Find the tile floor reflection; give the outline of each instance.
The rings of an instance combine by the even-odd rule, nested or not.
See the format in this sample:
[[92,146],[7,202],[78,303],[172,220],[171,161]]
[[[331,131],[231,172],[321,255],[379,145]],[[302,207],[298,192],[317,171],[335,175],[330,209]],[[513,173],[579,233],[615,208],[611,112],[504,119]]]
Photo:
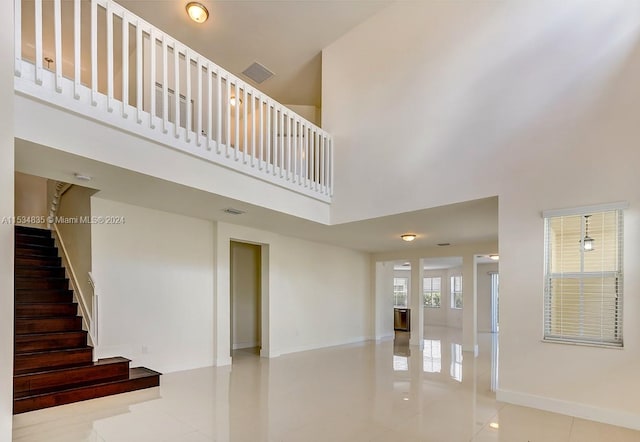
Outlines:
[[136,442],[155,441],[188,442],[233,441],[423,441],[446,442],[468,441],[539,442],[640,441],[639,432],[527,408],[503,404],[495,400],[497,342],[488,334],[481,334],[479,357],[473,358],[461,352],[461,331],[455,329],[426,327],[424,351],[408,347],[408,335],[400,334],[395,341],[369,342],[287,355],[271,360],[261,359],[251,351],[235,352],[233,367],[206,368],[164,375],[158,388],[22,414],[14,417],[14,441],[78,442]]

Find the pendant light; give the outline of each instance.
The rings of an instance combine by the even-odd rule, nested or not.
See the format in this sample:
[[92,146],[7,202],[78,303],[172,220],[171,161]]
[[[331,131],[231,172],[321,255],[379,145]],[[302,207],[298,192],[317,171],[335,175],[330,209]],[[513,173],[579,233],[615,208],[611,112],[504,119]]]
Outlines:
[[586,252],[595,250],[594,245],[595,240],[589,236],[589,219],[592,215],[585,215],[585,235],[582,241],[582,246],[584,251]]

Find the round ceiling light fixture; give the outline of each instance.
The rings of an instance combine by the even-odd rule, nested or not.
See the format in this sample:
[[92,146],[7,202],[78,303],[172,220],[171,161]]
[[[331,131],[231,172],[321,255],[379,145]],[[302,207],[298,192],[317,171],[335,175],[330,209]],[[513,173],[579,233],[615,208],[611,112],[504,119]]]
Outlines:
[[410,233],[406,233],[406,234],[401,235],[401,239],[407,242],[410,242],[416,239],[417,235],[415,234]]
[[202,4],[198,2],[189,2],[186,6],[186,10],[190,18],[197,23],[201,24],[205,22],[209,18],[209,13],[206,7]]

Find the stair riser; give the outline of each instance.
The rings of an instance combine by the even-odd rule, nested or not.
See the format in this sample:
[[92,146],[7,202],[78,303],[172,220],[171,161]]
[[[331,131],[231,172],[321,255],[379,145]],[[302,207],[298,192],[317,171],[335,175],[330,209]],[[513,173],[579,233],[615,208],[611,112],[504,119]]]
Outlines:
[[124,381],[114,384],[110,384],[91,387],[90,386],[77,391],[54,393],[44,396],[40,396],[36,398],[27,398],[14,400],[14,414],[76,402],[101,397],[154,387],[159,386],[159,378],[155,376],[153,377]]
[[23,319],[17,318],[15,321],[15,334],[17,335],[35,333],[57,332],[66,331],[78,331],[82,329],[82,319],[79,317],[62,317],[58,318],[36,319]]
[[55,246],[54,239],[50,237],[30,235],[20,234],[16,234],[15,239],[15,245],[35,245],[51,247]]
[[44,290],[16,290],[16,303],[70,303],[73,299],[73,293],[69,290]]
[[33,244],[16,244],[15,251],[15,256],[30,256],[34,255],[39,256],[51,256],[55,257],[58,256],[58,251],[56,247],[51,247],[41,246]]
[[18,289],[68,289],[69,287],[67,279],[42,279],[35,278],[31,279],[15,279],[15,288]]
[[15,353],[35,352],[37,351],[66,349],[86,347],[87,343],[87,336],[86,332],[69,332],[62,334],[36,335],[17,335],[15,338]]
[[15,309],[15,314],[16,318],[35,317],[69,316],[77,316],[77,304],[73,303],[66,304],[60,303],[56,304],[16,304]]
[[15,255],[15,265],[18,266],[61,266],[61,257],[43,257],[25,256],[21,256]]
[[26,235],[46,237],[51,237],[51,231],[47,229],[43,229],[27,227],[23,226],[15,226],[15,235]]
[[16,278],[65,278],[65,269],[61,267],[40,267],[34,266],[32,267],[16,267],[14,273]]
[[60,367],[88,364],[92,362],[92,349],[88,348],[71,352],[58,352],[54,351],[49,353],[35,354],[16,354],[14,360],[14,374],[22,374],[30,372],[38,371]]
[[95,365],[69,370],[50,372],[19,376],[14,378],[14,395],[19,396],[23,396],[34,390],[53,389],[61,389],[103,382],[128,379],[129,373],[129,362],[122,362],[113,364],[101,365]]

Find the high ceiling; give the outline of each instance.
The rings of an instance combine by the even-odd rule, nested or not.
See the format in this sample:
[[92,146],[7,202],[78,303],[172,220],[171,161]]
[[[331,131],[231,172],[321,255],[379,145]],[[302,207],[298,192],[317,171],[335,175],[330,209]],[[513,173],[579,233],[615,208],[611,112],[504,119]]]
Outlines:
[[321,50],[388,4],[389,0],[230,0],[223,1],[201,0],[210,12],[209,20],[203,24],[197,24],[189,19],[185,10],[186,0],[116,0],[123,6],[165,32],[189,46],[219,65],[243,79],[248,80],[241,73],[256,60],[276,74],[256,87],[283,104],[321,106]]

